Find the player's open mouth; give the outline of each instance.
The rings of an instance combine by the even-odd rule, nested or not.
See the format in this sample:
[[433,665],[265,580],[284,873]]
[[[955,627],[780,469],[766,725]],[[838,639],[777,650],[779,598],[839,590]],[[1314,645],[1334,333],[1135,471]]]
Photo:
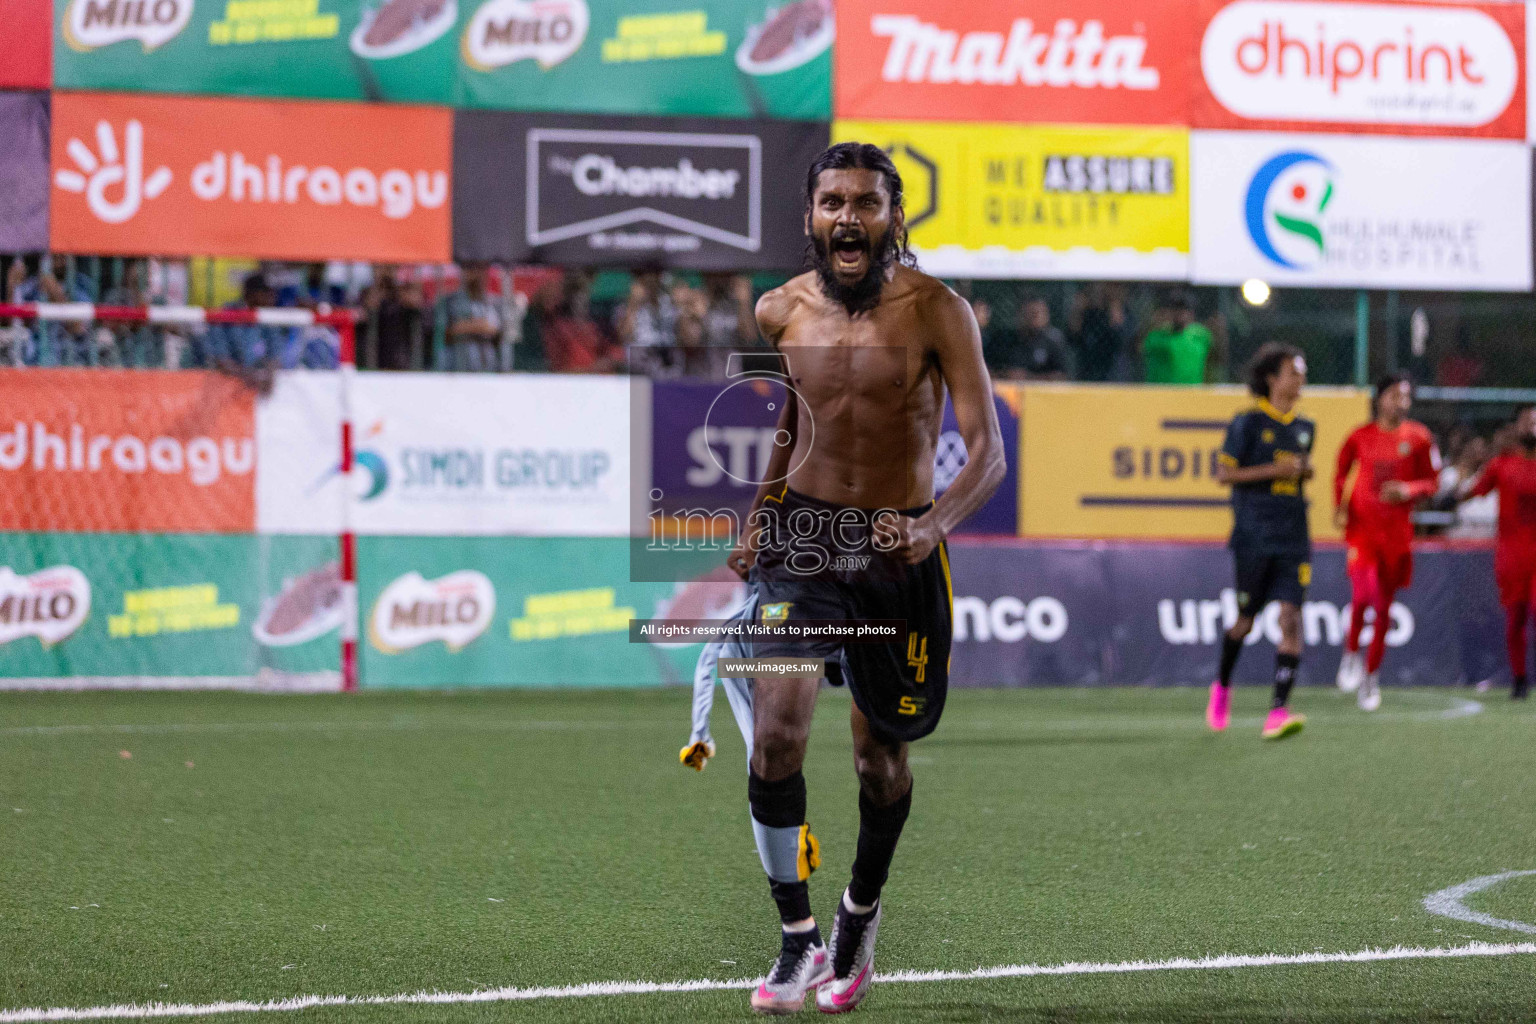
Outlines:
[[832,240],[832,252],[837,269],[850,272],[858,270],[864,261],[867,254],[867,241],[861,237],[843,237]]

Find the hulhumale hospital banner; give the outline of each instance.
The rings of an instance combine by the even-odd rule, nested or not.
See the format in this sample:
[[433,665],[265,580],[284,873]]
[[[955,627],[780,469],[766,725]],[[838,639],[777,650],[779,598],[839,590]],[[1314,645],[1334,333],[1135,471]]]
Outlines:
[[1190,144],[1193,169],[1191,232],[1194,280],[1206,284],[1237,284],[1254,277],[1281,286],[1527,291],[1532,286],[1530,150],[1524,143],[1480,140],[1359,138],[1336,135],[1196,131]]
[[277,4],[248,0],[54,0],[56,85],[65,88],[411,102],[473,107],[579,112],[827,119],[830,107],[831,47],[835,31],[831,0],[702,0],[684,5],[667,0],[288,0]]
[[0,148],[0,252],[29,252],[46,248],[48,235],[49,103],[47,93],[37,92],[0,93],[0,139],[7,140]]
[[825,123],[754,120],[583,117],[462,111],[454,117],[454,246],[456,258],[580,265],[666,265],[697,270],[792,269],[801,265],[804,254],[802,189],[805,169],[828,142]]

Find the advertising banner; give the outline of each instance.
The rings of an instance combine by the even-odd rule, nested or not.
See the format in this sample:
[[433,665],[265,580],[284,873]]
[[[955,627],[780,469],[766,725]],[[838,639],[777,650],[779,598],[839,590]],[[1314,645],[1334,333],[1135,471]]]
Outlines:
[[1131,6],[1106,0],[1010,0],[982,5],[945,3],[938,0],[838,0],[834,115],[843,118],[1184,125],[1188,117],[1193,26],[1185,6],[1166,3]]
[[1532,286],[1530,151],[1521,143],[1472,140],[1357,138],[1333,135],[1280,135],[1257,132],[1194,132],[1191,145],[1193,172],[1191,235],[1194,280],[1206,284],[1237,284],[1254,277],[1281,286],[1527,291]]
[[164,373],[128,370],[0,369],[0,522],[0,531],[248,533],[253,527],[256,466],[253,392],[235,380],[221,374],[191,371]]
[[0,252],[14,253],[39,251],[47,247],[48,228],[49,109],[48,95],[38,92],[0,93],[0,139],[7,140],[0,148]]
[[4,59],[0,61],[0,89],[48,90],[52,85],[51,66],[51,0],[0,0],[0,25],[5,25],[4,44]]
[[1501,2],[1447,4],[1342,0],[1200,0],[1199,73],[1194,76],[1194,125],[1198,127],[1442,135],[1518,139],[1525,136],[1526,12],[1522,4]]
[[351,398],[356,435],[357,493],[351,513],[360,534],[443,535],[626,536],[630,516],[629,381],[623,377],[377,373],[357,375]]
[[336,538],[260,537],[248,535],[0,533],[0,687],[154,686],[159,688],[231,686],[339,689],[339,629],[343,610]]
[[862,121],[835,121],[834,140],[871,142],[889,151],[903,176],[909,232],[924,269],[939,276],[1060,278],[1185,279],[1189,264],[1189,133],[1183,129]]
[[704,270],[788,269],[800,266],[803,258],[803,172],[828,143],[825,123],[645,118],[607,118],[462,112],[454,120],[454,164],[457,177],[453,215],[456,258],[582,265],[665,265]]
[[291,103],[115,94],[57,93],[53,105],[53,180],[51,230],[54,247],[65,251],[115,254],[226,255],[299,260],[441,261],[448,258],[451,163],[451,113],[431,108],[324,103]]
[[[748,514],[772,452],[783,387],[761,376],[735,383],[679,380],[653,382],[652,400],[650,508],[672,515],[683,516],[689,510],[729,509],[742,523]],[[1017,530],[1017,460],[1018,420],[1009,401],[1001,393],[993,398],[1003,437],[1008,476],[986,504],[958,527],[956,534],[1015,534]],[[967,462],[966,448],[951,405],[947,400],[935,456],[933,480],[936,497],[946,491]]]
[[827,119],[830,108],[831,45],[835,30],[831,0],[709,0],[681,5],[669,0],[303,0],[277,4],[230,0],[156,0],[152,5],[113,0],[56,0],[56,84],[68,88],[384,101],[548,111]]
[[364,688],[483,686],[635,686],[690,683],[700,645],[630,644],[629,623],[632,618],[720,618],[743,585],[714,576],[689,583],[629,583],[628,545],[621,539],[445,537],[364,537],[359,541],[359,565],[361,678]]
[[[1238,615],[1230,553],[1216,545],[1166,544],[960,544],[952,545],[956,627],[951,682],[963,686],[1076,685],[1201,685],[1217,673],[1222,635]],[[1383,681],[1391,685],[1445,685],[1501,676],[1500,613],[1493,581],[1491,552],[1430,550],[1417,553],[1414,586],[1399,593],[1389,621]],[[1351,613],[1343,550],[1333,546],[1315,552],[1313,582],[1302,610],[1304,650],[1300,672],[1302,682],[1328,686],[1335,676]],[[1278,605],[1271,604],[1258,620],[1236,674],[1237,682],[1263,686],[1272,679],[1275,644],[1279,639]],[[1198,721],[1200,703],[1190,713]]]
[[[340,372],[297,370],[276,373],[272,392],[257,403],[255,421],[257,465],[255,496],[255,527],[260,533],[338,535],[342,529],[345,492],[340,470],[342,380]],[[372,481],[369,469],[359,457],[357,474],[366,483]]]
[[[1253,405],[1246,388],[1104,387],[1025,384],[1021,406],[1020,484],[1021,532],[1030,537],[1133,538],[1181,538],[1225,540],[1231,530],[1230,493],[1214,479],[1214,467],[1231,417]],[[1338,537],[1331,521],[1332,476],[1338,452],[1349,432],[1369,417],[1367,392],[1338,388],[1308,388],[1298,410],[1318,425],[1312,453],[1317,477],[1307,485],[1311,501],[1310,518],[1314,539]]]

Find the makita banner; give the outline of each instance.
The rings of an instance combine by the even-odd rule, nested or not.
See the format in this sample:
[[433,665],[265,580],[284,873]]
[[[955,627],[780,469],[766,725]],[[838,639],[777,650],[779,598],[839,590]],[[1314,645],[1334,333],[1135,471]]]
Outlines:
[[[1177,685],[1206,683],[1216,675],[1222,633],[1237,617],[1231,553],[1219,545],[977,542],[950,545],[955,591],[955,639],[951,680],[958,686],[1071,685]],[[1414,586],[1398,595],[1388,627],[1383,680],[1394,685],[1444,685],[1496,677],[1502,670],[1502,616],[1494,586],[1491,552],[1437,549],[1417,552]],[[1331,546],[1315,553],[1313,582],[1303,609],[1305,651],[1300,672],[1304,683],[1329,684],[1334,677],[1349,624],[1349,593],[1342,550]],[[1274,643],[1279,639],[1278,605],[1272,605],[1260,616],[1236,675],[1240,682],[1265,683],[1273,672]]]
[[838,0],[835,50],[834,115],[839,118],[863,118],[1089,124],[1187,124],[1194,28],[1185,5],[1169,3],[1130,5],[1103,0],[1007,0],[985,4],[958,4],[927,0]]
[[454,120],[454,247],[457,258],[581,265],[630,266],[656,264],[693,269],[792,269],[803,262],[802,171],[827,144],[828,128],[823,123],[686,119],[586,117],[460,112]]
[[1519,140],[1525,136],[1526,10],[1516,3],[1360,3],[1353,0],[1202,0],[1194,111],[1195,127],[1284,129],[1473,136]]

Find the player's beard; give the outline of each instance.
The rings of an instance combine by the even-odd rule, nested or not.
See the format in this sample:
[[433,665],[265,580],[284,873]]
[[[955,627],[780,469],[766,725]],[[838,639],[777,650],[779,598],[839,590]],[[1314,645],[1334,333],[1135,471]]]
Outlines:
[[871,310],[878,304],[887,273],[897,259],[896,232],[888,229],[877,241],[869,238],[865,242],[869,265],[864,275],[852,285],[845,284],[837,278],[831,262],[830,247],[832,240],[846,236],[836,230],[826,240],[818,235],[812,235],[810,258],[823,292],[826,296],[844,306],[851,315]]

